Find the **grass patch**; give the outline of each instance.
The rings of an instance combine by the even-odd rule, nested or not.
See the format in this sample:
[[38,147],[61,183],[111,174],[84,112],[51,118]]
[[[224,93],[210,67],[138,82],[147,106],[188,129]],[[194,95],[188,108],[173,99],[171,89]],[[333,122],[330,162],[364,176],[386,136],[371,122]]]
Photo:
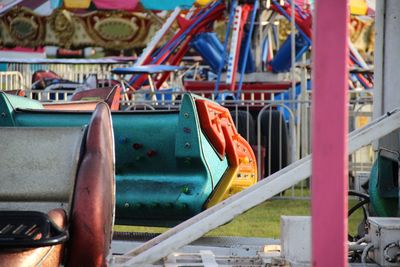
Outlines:
[[252,209],[238,217],[228,224],[222,226],[210,232],[208,235],[215,236],[233,236],[258,237],[280,238],[280,216],[285,215],[310,215],[310,202],[307,200],[270,200]]
[[[299,216],[310,215],[310,200],[297,200],[277,199],[275,200],[270,200],[254,208],[239,216],[232,221],[208,233],[207,236],[233,236],[256,237],[265,237],[279,239],[280,237],[280,216],[285,215],[290,216],[295,215]],[[151,227],[125,226],[115,226],[115,231],[128,231],[156,233],[160,233],[164,232],[169,228]],[[353,235],[356,233],[358,225],[362,218],[362,211],[359,210],[351,216],[349,222],[349,232]],[[358,201],[351,199],[349,202],[349,207],[354,206]]]

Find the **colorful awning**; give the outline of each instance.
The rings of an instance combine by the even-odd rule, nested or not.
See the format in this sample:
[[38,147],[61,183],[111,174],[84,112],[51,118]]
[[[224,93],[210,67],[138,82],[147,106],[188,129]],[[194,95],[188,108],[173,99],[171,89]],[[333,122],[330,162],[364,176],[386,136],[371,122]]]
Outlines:
[[90,7],[93,2],[93,6],[98,9],[115,10],[122,10],[133,11],[138,7],[139,1],[145,9],[154,10],[172,10],[179,6],[183,9],[188,9],[196,2],[200,5],[205,5],[212,1],[210,0],[171,0],[167,1],[163,0],[128,0],[124,1],[106,0],[51,0],[51,4],[52,8],[64,7],[68,9],[86,9]]
[[167,1],[153,0],[141,0],[141,3],[145,9],[156,10],[172,10],[179,6],[183,9],[188,9],[194,4],[195,0],[171,0]]
[[114,10],[128,10],[130,11],[135,10],[139,2],[139,0],[120,1],[110,0],[93,0],[94,5],[99,9]]

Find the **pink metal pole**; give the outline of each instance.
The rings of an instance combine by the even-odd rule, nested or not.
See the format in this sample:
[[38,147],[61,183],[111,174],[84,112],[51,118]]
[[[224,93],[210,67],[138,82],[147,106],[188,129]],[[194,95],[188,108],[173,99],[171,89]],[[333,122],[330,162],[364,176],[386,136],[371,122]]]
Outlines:
[[313,164],[312,169],[312,258],[313,266],[324,267],[336,267],[347,266],[347,204],[348,172],[347,140],[348,126],[348,110],[347,106],[348,76],[348,4],[347,0],[317,0],[315,10],[313,52],[313,101],[312,160]]

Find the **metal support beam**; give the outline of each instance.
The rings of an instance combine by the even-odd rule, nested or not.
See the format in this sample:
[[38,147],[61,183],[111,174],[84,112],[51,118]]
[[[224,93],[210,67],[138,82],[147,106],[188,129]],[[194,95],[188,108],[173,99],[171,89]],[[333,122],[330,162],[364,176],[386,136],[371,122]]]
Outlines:
[[[374,97],[374,117],[378,117],[397,106],[400,105],[400,95],[398,92],[398,86],[400,83],[400,75],[398,75],[398,67],[400,60],[400,52],[398,48],[400,47],[400,1],[396,0],[381,0],[376,2],[376,38],[375,57],[374,61],[375,66]],[[375,149],[382,147],[396,151],[400,151],[399,130],[380,140],[379,144],[375,144]]]
[[155,35],[149,43],[135,63],[135,66],[139,66],[144,64],[145,62],[151,55],[158,43],[160,42],[167,32],[171,30],[171,27],[180,14],[182,8],[176,7],[174,11],[172,12],[170,16],[160,29]]
[[384,53],[384,28],[385,30],[384,23],[384,17],[386,2],[386,0],[376,2],[375,34],[374,63],[374,90],[373,109],[374,107],[373,114],[373,118],[378,117],[383,113],[382,109],[383,105],[382,97],[383,83],[384,61],[383,63]]
[[[284,190],[311,176],[311,156],[307,156],[268,177],[255,185],[231,197],[209,209],[197,215],[140,246],[120,256],[113,256],[111,260],[111,266],[142,266],[147,263],[153,263],[165,257],[180,248],[196,240],[208,232],[228,222],[248,210],[258,205]],[[393,114],[388,114],[369,124],[365,127],[352,132],[349,136],[349,154],[400,127],[400,113],[397,109]]]
[[347,0],[327,0],[316,2],[314,22],[313,68],[312,135],[312,184],[312,262],[315,267],[338,267],[347,266],[347,209],[348,169],[347,143],[348,123],[348,31],[349,13]]

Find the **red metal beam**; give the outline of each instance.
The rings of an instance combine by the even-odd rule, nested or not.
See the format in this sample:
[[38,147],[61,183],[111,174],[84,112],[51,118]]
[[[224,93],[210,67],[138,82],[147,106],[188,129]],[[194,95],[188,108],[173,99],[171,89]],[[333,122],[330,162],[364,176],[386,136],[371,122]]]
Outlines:
[[312,146],[313,150],[312,159],[313,163],[312,170],[312,248],[313,266],[328,267],[334,267],[347,266],[347,205],[348,167],[347,144],[348,120],[347,98],[348,84],[348,2],[344,0],[326,0],[322,1],[316,1],[313,52],[313,126],[312,134],[313,138]]

